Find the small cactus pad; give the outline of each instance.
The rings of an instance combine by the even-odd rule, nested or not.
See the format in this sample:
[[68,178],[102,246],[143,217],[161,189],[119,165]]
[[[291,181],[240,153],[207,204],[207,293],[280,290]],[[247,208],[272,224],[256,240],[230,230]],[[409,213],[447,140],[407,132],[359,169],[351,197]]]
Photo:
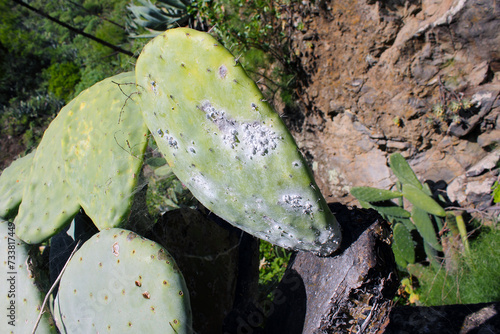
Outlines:
[[[30,263],[28,252],[30,247],[14,235],[14,224],[0,219],[0,274],[2,278],[2,282],[0,285],[0,306],[4,314],[0,323],[0,333],[32,333],[36,321],[40,312],[43,301],[43,296],[36,285],[31,270],[27,267],[27,263]],[[45,312],[38,325],[36,333],[40,334],[57,332],[49,312]]]
[[171,255],[157,243],[141,237],[130,231],[116,228],[100,231],[87,241],[72,257],[62,277],[55,307],[57,323],[63,327],[62,332],[72,333],[170,333],[174,334],[191,333],[191,314],[189,296],[183,277]]
[[25,184],[21,203],[18,214],[15,220],[17,235],[27,243],[39,243],[53,235],[69,223],[79,210],[80,206],[69,185],[64,169],[64,164],[61,149],[61,139],[65,119],[73,104],[74,100],[58,112],[58,116],[53,120],[45,132],[34,156],[29,179]]
[[144,118],[161,151],[174,172],[200,202],[213,212],[240,228],[256,236],[283,247],[311,251],[321,255],[328,255],[337,249],[340,242],[340,229],[335,218],[329,209],[291,135],[280,118],[265,101],[257,86],[246,74],[236,59],[209,34],[185,28],[170,29],[152,40],[143,50],[136,64],[136,76]]
[[25,183],[29,176],[35,151],[34,151],[29,154],[14,161],[9,167],[4,170],[0,176],[0,217],[5,218],[12,216],[14,212],[18,207],[22,200],[22,196]]
[[138,108],[134,73],[128,72],[105,79],[83,92],[76,98],[64,124],[64,132],[62,136],[62,148],[66,174],[81,206],[99,229],[121,226],[126,220],[129,213],[143,160],[143,156],[147,143],[147,135],[148,131]]

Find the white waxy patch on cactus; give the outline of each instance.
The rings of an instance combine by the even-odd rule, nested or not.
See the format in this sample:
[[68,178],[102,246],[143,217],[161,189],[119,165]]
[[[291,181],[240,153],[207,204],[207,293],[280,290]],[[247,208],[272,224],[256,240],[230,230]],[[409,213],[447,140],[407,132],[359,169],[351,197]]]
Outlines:
[[[222,133],[222,137],[224,144],[234,150],[241,143],[249,158],[252,159],[253,156],[264,156],[277,148],[278,144],[283,138],[266,126],[257,121],[249,123],[247,122],[240,123],[228,117],[225,111],[216,109],[209,101],[205,101],[199,108],[205,112],[207,119],[214,123]],[[241,142],[239,137],[241,137]]]
[[217,188],[205,177],[200,173],[194,175],[190,178],[190,182],[197,186],[196,187],[195,189],[201,190],[203,194],[206,198],[217,198],[215,191]]
[[170,134],[168,130],[164,130],[166,131],[164,132],[160,129],[158,129],[157,132],[159,136],[165,140],[170,147],[177,150],[179,148],[178,145],[178,141],[172,136]]
[[282,138],[265,126],[257,122],[252,123],[246,123],[242,124],[243,131],[243,141],[246,143],[250,150],[251,155],[257,155],[264,156],[268,154],[272,150],[276,150],[278,143]]
[[277,202],[280,205],[298,212],[301,212],[308,215],[312,214],[314,209],[312,204],[311,202],[307,200],[303,200],[303,198],[299,195],[290,195],[286,194],[288,195],[283,195],[282,200]]

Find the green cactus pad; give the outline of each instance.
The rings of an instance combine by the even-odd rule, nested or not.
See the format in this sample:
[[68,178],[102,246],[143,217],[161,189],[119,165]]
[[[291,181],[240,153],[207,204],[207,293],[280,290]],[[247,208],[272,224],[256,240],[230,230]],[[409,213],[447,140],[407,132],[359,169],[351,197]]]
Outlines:
[[402,197],[402,194],[399,192],[374,188],[370,187],[353,187],[350,191],[353,196],[362,201],[367,202],[380,202],[396,198]]
[[0,217],[5,218],[12,216],[22,201],[22,197],[24,186],[29,176],[35,152],[35,150],[29,154],[14,161],[9,167],[4,170],[0,176]]
[[412,214],[401,207],[393,203],[388,201],[383,203],[371,203],[365,202],[361,200],[358,200],[363,208],[369,208],[373,209],[377,211],[382,215],[388,218],[409,218]]
[[427,212],[417,207],[418,206],[413,206],[412,211],[412,217],[413,221],[424,241],[438,251],[442,251],[442,247],[438,240],[434,226]]
[[99,229],[121,226],[126,220],[129,213],[143,160],[143,156],[147,143],[147,135],[148,131],[138,108],[134,72],[127,72],[105,79],[80,94],[75,100],[73,106],[68,112],[69,116],[64,123],[64,132],[62,136],[62,149],[66,174],[70,180],[71,187],[76,194],[80,204]]
[[442,217],[446,216],[446,212],[433,198],[428,195],[422,190],[410,184],[403,184],[402,192],[404,197],[412,204],[423,210],[428,213]]
[[61,145],[61,139],[64,123],[73,104],[74,100],[59,112],[58,116],[53,120],[45,132],[33,158],[32,166],[29,178],[25,185],[21,203],[15,222],[17,235],[27,243],[39,243],[53,235],[69,223],[79,210],[80,206],[69,185],[69,181],[65,173]]
[[[396,260],[402,259],[408,263],[415,263],[415,244],[411,235],[410,231],[401,223],[396,223],[393,228],[393,242],[392,247]],[[402,263],[398,262],[398,264],[402,265]]]
[[[26,267],[29,262],[29,246],[15,236],[14,229],[14,224],[0,219],[0,274],[2,278],[2,282],[0,285],[0,307],[4,313],[0,327],[0,333],[32,333],[34,327],[43,303],[43,296],[36,285],[30,268]],[[50,312],[45,312],[42,317],[37,329],[36,333],[40,334],[47,333],[57,333],[55,326],[51,317]]]
[[75,254],[70,261],[62,277],[54,311],[60,313],[56,316],[61,332],[77,333],[170,333],[174,334],[191,333],[191,316],[189,296],[183,277],[173,259],[167,251],[155,242],[145,239],[130,231],[114,228],[99,232],[86,242]]
[[422,189],[422,185],[415,174],[411,167],[405,159],[400,153],[393,153],[389,158],[389,164],[391,169],[398,179],[403,185],[408,184],[412,185],[418,189]]
[[340,229],[335,218],[331,213],[291,135],[279,117],[265,101],[257,86],[246,74],[233,55],[208,34],[185,28],[170,29],[151,41],[143,50],[136,64],[136,77],[141,99],[141,107],[146,123],[153,134],[160,150],[177,176],[203,205],[232,224],[256,236],[283,247],[311,251],[321,255],[330,255],[340,244]]

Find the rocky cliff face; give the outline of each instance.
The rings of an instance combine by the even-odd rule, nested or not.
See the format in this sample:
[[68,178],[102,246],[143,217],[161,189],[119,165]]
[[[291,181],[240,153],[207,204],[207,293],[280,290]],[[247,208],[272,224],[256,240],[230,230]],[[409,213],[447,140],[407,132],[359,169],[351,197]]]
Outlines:
[[[485,192],[498,176],[498,152],[494,152],[500,141],[500,28],[500,3],[492,0],[397,1],[343,0],[337,1],[302,2],[295,11],[293,19],[296,26],[305,27],[294,35],[293,50],[301,59],[305,77],[300,91],[304,121],[296,131],[295,136],[304,153],[311,158],[316,177],[324,194],[333,196],[332,200],[348,203],[353,200],[348,194],[348,187],[366,185],[389,189],[395,181],[387,165],[388,154],[399,151],[407,158],[419,177],[445,187],[459,177],[463,179],[461,185],[455,184],[454,193],[462,192],[464,196],[452,198],[464,205],[470,204],[466,188],[470,177],[479,177],[480,188],[476,192]],[[471,176],[466,173],[474,166],[482,170],[476,176]],[[479,163],[487,157],[495,162],[487,168]],[[482,205],[486,205],[491,198],[483,198]]]

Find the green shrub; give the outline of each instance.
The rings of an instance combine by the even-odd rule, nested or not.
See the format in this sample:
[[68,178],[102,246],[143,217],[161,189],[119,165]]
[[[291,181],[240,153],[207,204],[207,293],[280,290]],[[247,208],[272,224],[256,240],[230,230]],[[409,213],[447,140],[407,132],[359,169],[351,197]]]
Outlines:
[[50,66],[45,72],[48,77],[48,91],[53,94],[56,98],[67,101],[69,101],[73,94],[76,86],[81,78],[80,67],[73,62],[63,62],[61,63],[55,63]]
[[458,270],[451,274],[444,266],[438,269],[431,267],[415,267],[412,271],[417,277],[419,281],[419,286],[416,290],[422,304],[427,306],[440,305],[477,303],[500,301],[500,230],[491,228],[493,229],[484,229],[478,237],[470,243],[471,249],[470,256],[461,256]]

